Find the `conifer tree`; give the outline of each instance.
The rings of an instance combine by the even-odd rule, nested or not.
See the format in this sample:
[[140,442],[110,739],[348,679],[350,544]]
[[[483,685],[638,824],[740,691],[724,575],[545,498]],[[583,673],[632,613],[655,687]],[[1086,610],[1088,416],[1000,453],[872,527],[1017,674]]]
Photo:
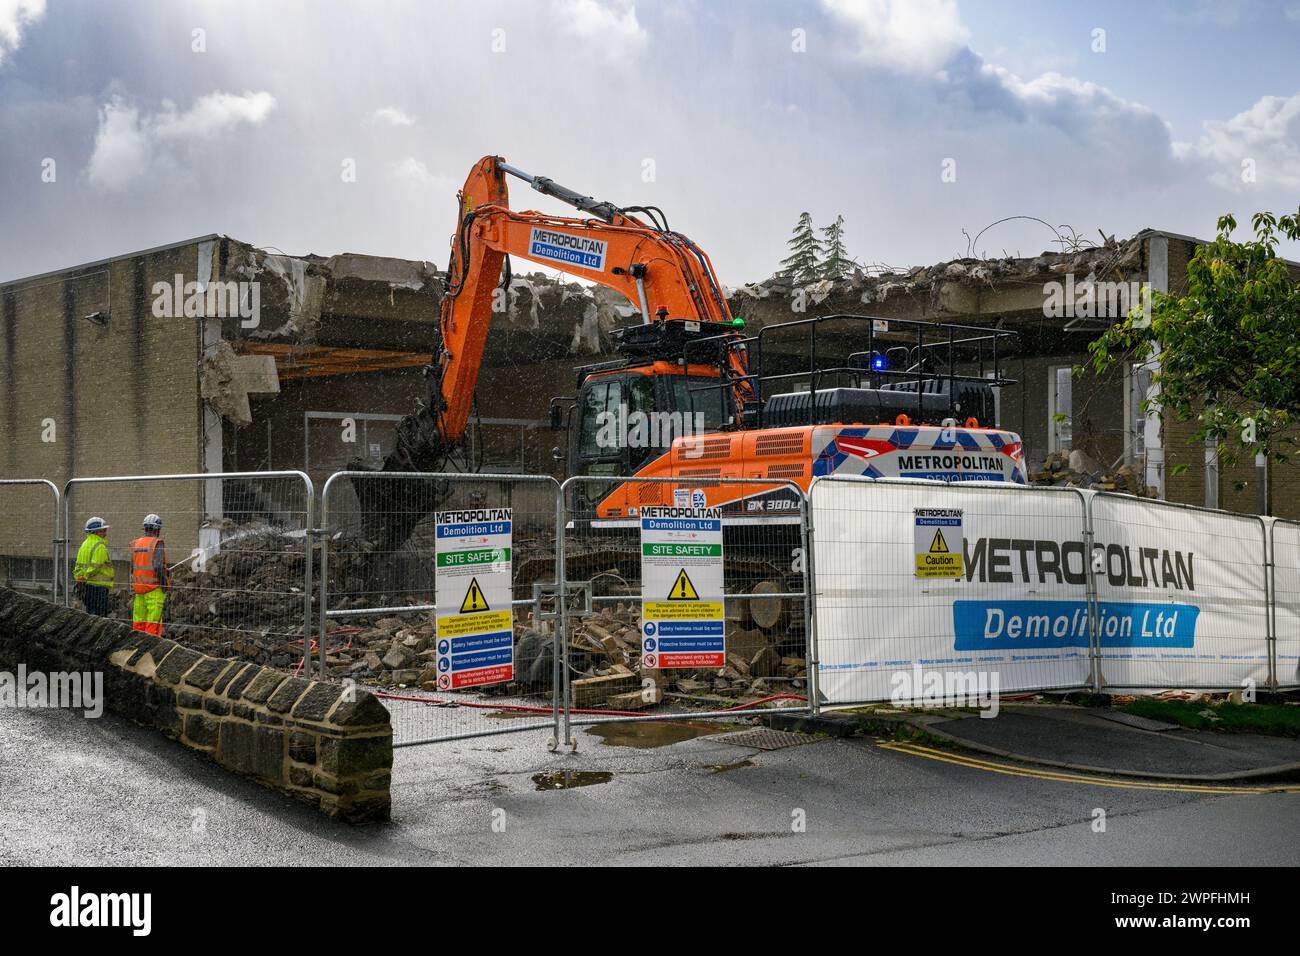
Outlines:
[[821,273],[824,278],[835,280],[844,278],[852,261],[848,256],[844,243],[844,217],[838,214],[835,220],[830,226],[822,228],[824,257],[821,266]]
[[821,268],[822,244],[817,237],[810,214],[802,212],[787,244],[791,254],[781,262],[782,274],[791,278],[797,283],[809,283],[817,280]]

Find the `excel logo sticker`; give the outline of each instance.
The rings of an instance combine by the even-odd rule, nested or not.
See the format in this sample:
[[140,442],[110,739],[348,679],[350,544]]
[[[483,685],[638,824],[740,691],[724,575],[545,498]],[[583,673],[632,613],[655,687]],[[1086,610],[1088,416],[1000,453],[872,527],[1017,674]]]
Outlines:
[[915,577],[924,579],[937,578],[961,579],[964,575],[963,564],[964,545],[963,526],[963,512],[959,509],[914,509],[914,520]]

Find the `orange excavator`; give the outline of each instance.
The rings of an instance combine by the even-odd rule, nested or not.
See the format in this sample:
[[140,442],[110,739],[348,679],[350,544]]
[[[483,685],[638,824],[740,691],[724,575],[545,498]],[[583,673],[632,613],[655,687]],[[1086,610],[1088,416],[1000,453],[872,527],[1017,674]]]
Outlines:
[[[491,317],[499,308],[504,268],[508,290],[510,256],[520,257],[618,291],[630,301],[640,319],[613,331],[619,359],[577,369],[578,392],[569,408],[568,473],[712,480],[696,491],[712,506],[758,521],[798,515],[785,480],[806,487],[819,473],[1026,482],[1020,437],[995,427],[996,390],[1013,383],[1001,370],[1012,331],[854,315],[828,315],[768,325],[753,335],[733,316],[709,258],[694,242],[672,228],[656,206],[615,206],[518,169],[494,155],[475,163],[462,191],[425,402],[399,425],[396,447],[384,462],[385,471],[443,471],[466,437]],[[641,505],[674,505],[672,485],[610,482],[588,500],[594,524],[631,525]],[[582,219],[510,209],[507,175],[586,214]],[[552,399],[552,426],[563,427],[566,399]],[[773,478],[773,484],[718,484],[717,478]],[[768,374],[751,368],[751,352],[760,362],[767,352]]]
[[[742,324],[734,321],[708,256],[688,238],[669,230],[656,207],[615,207],[507,165],[500,157],[487,156],[474,165],[459,196],[460,212],[448,270],[432,364],[427,370],[431,385],[426,403],[414,419],[407,419],[385,470],[433,470],[465,439],[494,304],[500,300],[502,269],[513,255],[610,287],[640,306],[641,330],[621,334],[623,349],[651,359],[634,367],[645,378],[664,376],[680,380],[672,394],[684,398],[683,384],[702,378],[717,380],[717,365],[695,362],[685,365],[650,356],[678,354],[687,337],[740,337]],[[571,218],[510,209],[506,175],[522,179],[539,192],[568,203],[592,218]],[[736,383],[735,398],[743,403],[751,393],[743,349],[727,349],[729,369]]]

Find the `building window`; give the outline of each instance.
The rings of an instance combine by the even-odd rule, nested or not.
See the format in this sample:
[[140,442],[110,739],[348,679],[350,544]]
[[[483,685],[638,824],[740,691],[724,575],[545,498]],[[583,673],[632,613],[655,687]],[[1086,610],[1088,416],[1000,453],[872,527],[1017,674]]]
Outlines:
[[1049,368],[1048,423],[1049,452],[1070,450],[1072,439],[1072,366],[1054,366]]
[[1131,464],[1142,463],[1145,459],[1146,412],[1143,408],[1151,386],[1151,368],[1145,363],[1131,363],[1126,366],[1125,385],[1126,394],[1125,419],[1125,447],[1126,461]]
[[[993,411],[994,415],[993,422],[988,424],[989,427],[994,427],[1001,428],[1005,427],[1002,416],[1002,386],[992,385],[990,389],[993,395],[994,405]],[[984,376],[989,379],[995,379],[998,373],[987,371]]]

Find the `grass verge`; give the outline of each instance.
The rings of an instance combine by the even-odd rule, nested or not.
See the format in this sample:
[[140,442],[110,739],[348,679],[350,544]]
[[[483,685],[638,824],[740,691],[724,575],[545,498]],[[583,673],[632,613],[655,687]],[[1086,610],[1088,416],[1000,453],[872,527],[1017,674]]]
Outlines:
[[1159,700],[1146,698],[1134,701],[1121,707],[1124,712],[1156,720],[1160,720],[1199,730],[1212,730],[1231,733],[1250,733],[1289,737],[1300,737],[1300,707],[1280,704],[1212,704],[1173,700]]

